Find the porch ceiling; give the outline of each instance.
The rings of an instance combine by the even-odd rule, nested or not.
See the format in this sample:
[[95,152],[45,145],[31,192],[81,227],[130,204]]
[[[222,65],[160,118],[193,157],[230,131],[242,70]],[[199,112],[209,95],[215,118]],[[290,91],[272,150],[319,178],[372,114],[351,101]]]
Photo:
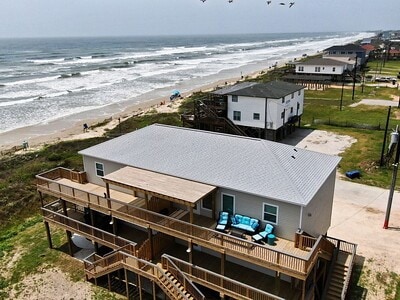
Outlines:
[[110,184],[124,187],[136,191],[142,191],[149,194],[155,195],[161,198],[176,202],[183,202],[187,205],[192,206],[198,201],[217,188],[214,186],[192,181],[164,174],[127,166],[107,175],[103,177],[103,181]]

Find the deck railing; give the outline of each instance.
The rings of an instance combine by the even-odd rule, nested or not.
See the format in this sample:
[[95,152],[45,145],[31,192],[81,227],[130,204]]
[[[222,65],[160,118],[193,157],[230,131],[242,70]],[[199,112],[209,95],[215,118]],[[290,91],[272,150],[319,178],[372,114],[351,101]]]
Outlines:
[[137,207],[112,198],[108,198],[63,184],[56,181],[54,175],[55,171],[53,169],[48,177],[46,172],[37,176],[37,186],[38,190],[58,197],[67,199],[77,204],[103,212],[119,219],[161,232],[176,237],[187,240],[191,239],[193,243],[203,246],[218,252],[224,249],[225,253],[234,257],[248,261],[286,274],[301,279],[305,279],[315,263],[318,257],[321,243],[316,243],[309,253],[308,257],[299,257],[283,251],[279,251],[274,249],[223,233],[210,229],[192,224]]
[[[100,243],[113,249],[124,246],[133,244],[133,242],[118,236],[76,220],[66,216],[60,213],[53,211],[49,208],[55,205],[58,201],[58,200],[45,206],[41,208],[44,219],[49,222],[56,224],[72,232],[81,234],[89,239]],[[132,249],[133,253],[135,253],[136,249]]]
[[190,264],[177,258],[165,254],[161,257],[164,259],[167,258],[175,264],[177,268],[193,281],[205,286],[216,290],[224,294],[236,299],[270,300],[280,300],[284,299],[277,296],[260,290],[250,286],[208,270],[195,265]]

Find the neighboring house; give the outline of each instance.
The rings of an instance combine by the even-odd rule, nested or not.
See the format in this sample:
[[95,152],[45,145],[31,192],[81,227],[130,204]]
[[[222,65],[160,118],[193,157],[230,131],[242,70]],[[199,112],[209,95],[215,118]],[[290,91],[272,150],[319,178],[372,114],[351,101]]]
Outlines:
[[388,59],[393,60],[395,60],[400,59],[400,50],[396,49],[390,49],[388,55]]
[[[59,168],[37,175],[37,187],[42,200],[42,210],[50,247],[52,247],[50,224],[66,229],[70,254],[74,254],[71,234],[77,233],[92,241],[97,252],[102,244],[102,253],[110,253],[104,258],[94,254],[85,259],[85,275],[97,284],[108,281],[108,289],[112,287],[112,278],[118,278],[129,296],[133,289],[142,297],[143,290],[152,295],[160,294],[172,299],[204,299],[204,287],[216,294],[210,298],[228,296],[234,299],[313,299],[333,292],[329,290],[328,270],[338,264],[333,254],[335,247],[347,256],[345,269],[352,264],[355,253],[355,245],[324,236],[330,226],[336,170],[341,158],[265,140],[156,124],[119,137],[81,151],[85,172],[80,172]],[[251,235],[236,230],[216,231],[215,226],[220,211],[226,211],[231,215],[238,214],[259,220],[261,231],[267,223],[274,227],[274,235],[268,236],[268,243],[257,243]],[[339,273],[341,284],[335,286],[338,295],[345,294],[350,274]],[[42,193],[55,196],[55,202],[44,205]],[[260,279],[264,284],[257,284]]]
[[223,97],[227,104],[227,118],[245,131],[252,130],[257,133],[254,136],[276,141],[283,138],[293,130],[295,123],[299,121],[303,113],[304,101],[304,86],[281,81],[273,81],[265,83],[244,82],[214,91],[212,95]]
[[369,58],[371,53],[372,52],[376,50],[375,46],[371,44],[364,44],[360,46],[366,51],[366,58]]
[[349,62],[344,62],[332,59],[324,58],[316,58],[312,59],[302,62],[298,62],[296,65],[296,74],[306,74],[327,75],[333,79],[340,77],[347,71],[351,71],[353,69],[353,65]]
[[348,45],[334,46],[330,47],[324,50],[323,51],[323,57],[325,58],[329,58],[333,59],[343,57],[357,57],[357,62],[358,66],[360,66],[366,63],[366,50],[361,47],[361,46],[353,44],[346,44]]

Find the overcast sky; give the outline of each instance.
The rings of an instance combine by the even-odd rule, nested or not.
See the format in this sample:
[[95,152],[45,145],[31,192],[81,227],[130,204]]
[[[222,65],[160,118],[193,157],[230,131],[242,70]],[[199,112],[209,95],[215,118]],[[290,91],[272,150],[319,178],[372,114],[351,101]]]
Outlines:
[[[266,0],[233,0],[232,4],[225,0],[207,0],[203,3],[199,0],[0,0],[0,37],[44,37],[153,35],[198,34],[301,32],[352,31],[400,29],[400,0],[272,0],[269,6]],[[295,2],[292,8],[288,7],[289,2]],[[280,1],[287,5],[279,5]]]

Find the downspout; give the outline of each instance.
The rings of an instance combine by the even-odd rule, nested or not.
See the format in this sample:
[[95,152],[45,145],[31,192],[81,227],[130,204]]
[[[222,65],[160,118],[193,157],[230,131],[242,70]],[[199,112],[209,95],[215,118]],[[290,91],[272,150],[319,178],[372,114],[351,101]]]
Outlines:
[[265,98],[265,124],[264,135],[264,139],[267,139],[267,106],[268,98]]
[[303,210],[303,206],[301,206],[300,214],[299,223],[299,227],[297,228],[301,229],[302,227],[302,222]]

